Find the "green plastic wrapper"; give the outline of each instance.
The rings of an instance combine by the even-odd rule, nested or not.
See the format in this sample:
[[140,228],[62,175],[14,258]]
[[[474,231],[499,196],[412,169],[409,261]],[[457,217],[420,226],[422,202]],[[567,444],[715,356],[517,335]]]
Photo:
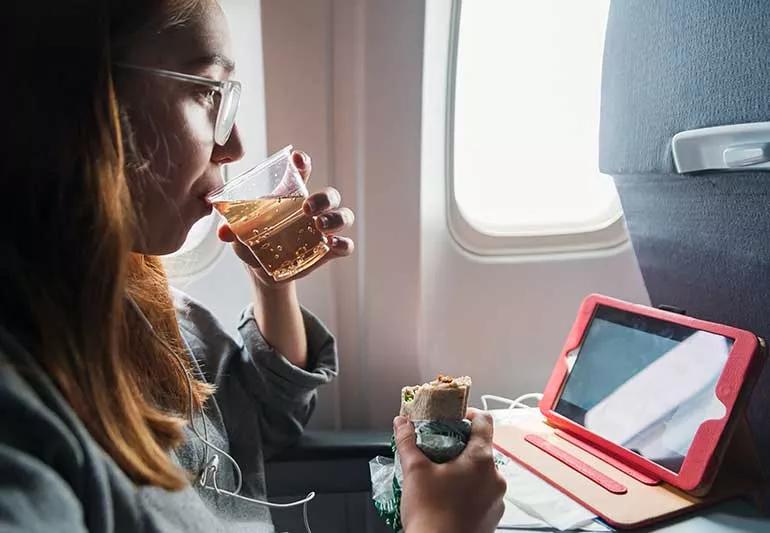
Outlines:
[[[379,456],[369,461],[372,487],[372,498],[376,509],[387,525],[397,532],[402,531],[400,512],[402,474],[395,444],[395,435],[391,440],[391,447],[394,453],[394,459]],[[471,426],[470,421],[464,419],[456,421],[414,421],[417,446],[428,458],[437,463],[443,463],[451,460],[458,456],[464,449],[469,439]]]

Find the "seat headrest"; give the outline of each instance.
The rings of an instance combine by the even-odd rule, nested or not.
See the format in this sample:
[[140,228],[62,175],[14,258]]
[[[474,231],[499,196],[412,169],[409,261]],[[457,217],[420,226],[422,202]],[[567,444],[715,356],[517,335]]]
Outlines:
[[671,137],[680,131],[710,126],[770,120],[770,2],[762,0],[622,0],[612,1],[607,26],[603,70],[600,145],[600,167],[605,174],[674,173],[670,147]]

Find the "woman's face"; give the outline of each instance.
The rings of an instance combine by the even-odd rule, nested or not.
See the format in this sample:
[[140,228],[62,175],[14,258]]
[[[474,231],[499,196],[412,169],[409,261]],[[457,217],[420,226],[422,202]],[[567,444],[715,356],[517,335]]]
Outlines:
[[[118,90],[121,105],[127,114],[133,135],[131,142],[139,157],[137,162],[128,154],[127,180],[131,192],[138,225],[134,251],[152,255],[168,254],[180,248],[193,224],[212,210],[205,200],[206,194],[222,184],[221,165],[241,159],[244,149],[236,126],[224,147],[214,143],[214,130],[220,95],[203,85],[161,77],[144,71],[121,69]],[[148,31],[136,37],[135,44],[125,59],[125,63],[186,73],[217,80],[228,79],[234,67],[230,48],[229,33],[224,15],[215,1],[204,1],[200,9],[183,25],[157,33]]]

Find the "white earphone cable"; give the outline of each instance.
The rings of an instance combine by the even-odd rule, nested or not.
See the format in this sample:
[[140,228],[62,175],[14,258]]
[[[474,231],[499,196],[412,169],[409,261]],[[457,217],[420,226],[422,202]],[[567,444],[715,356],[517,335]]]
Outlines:
[[[307,512],[307,505],[315,496],[315,492],[310,492],[302,499],[286,503],[276,503],[244,497],[239,494],[242,487],[242,472],[236,460],[225,451],[208,441],[208,434],[206,418],[202,413],[203,424],[205,437],[200,434],[194,423],[194,400],[192,380],[187,367],[176,352],[171,348],[165,340],[160,337],[139,306],[131,297],[127,297],[133,308],[154,337],[174,359],[180,366],[185,376],[187,384],[189,397],[189,409],[188,416],[191,429],[196,436],[204,445],[205,452],[204,467],[200,476],[200,485],[219,494],[223,494],[244,501],[255,503],[270,508],[288,508],[302,505],[304,523],[307,533],[311,533]],[[208,457],[209,447],[228,459],[234,467],[236,474],[236,489],[232,492],[218,488],[216,481],[219,459],[216,453],[210,461]],[[211,471],[212,486],[207,485],[208,475]]]
[[481,396],[483,410],[489,410],[488,403],[491,400],[506,404],[508,409],[525,408],[536,408],[536,406],[532,406],[522,403],[527,400],[536,400],[539,402],[544,396],[540,393],[529,393],[520,396],[514,400],[499,396],[487,394]]

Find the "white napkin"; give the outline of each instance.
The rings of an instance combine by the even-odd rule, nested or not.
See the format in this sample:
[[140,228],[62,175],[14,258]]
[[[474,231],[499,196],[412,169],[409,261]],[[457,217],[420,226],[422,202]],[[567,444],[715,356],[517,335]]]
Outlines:
[[[495,453],[500,470],[507,483],[505,498],[506,511],[498,527],[498,531],[529,528],[552,528],[560,530],[612,531],[609,528],[595,521],[596,515],[504,455]],[[520,423],[543,417],[537,409],[517,408],[517,409],[490,410],[497,426]]]

